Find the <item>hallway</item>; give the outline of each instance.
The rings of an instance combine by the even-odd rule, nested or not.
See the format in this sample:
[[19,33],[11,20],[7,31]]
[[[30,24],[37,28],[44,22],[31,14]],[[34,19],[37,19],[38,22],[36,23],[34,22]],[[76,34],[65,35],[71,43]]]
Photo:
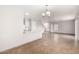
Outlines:
[[[26,53],[34,54],[41,54],[39,53],[44,54],[49,53],[47,54],[51,53],[49,54],[54,53],[79,53],[79,49],[78,44],[79,46],[79,40],[77,46],[75,46],[75,40],[74,42],[75,38],[74,40],[75,36],[74,35],[70,35],[62,34],[51,33],[51,39],[50,37],[50,33],[48,32],[44,33],[43,32],[43,37],[37,40],[30,43],[25,44],[18,47],[16,47],[12,49],[7,50],[3,52],[0,53],[4,54],[8,53],[9,54],[19,54],[17,53],[22,54],[28,54]],[[46,36],[46,37],[45,38],[45,36]]]

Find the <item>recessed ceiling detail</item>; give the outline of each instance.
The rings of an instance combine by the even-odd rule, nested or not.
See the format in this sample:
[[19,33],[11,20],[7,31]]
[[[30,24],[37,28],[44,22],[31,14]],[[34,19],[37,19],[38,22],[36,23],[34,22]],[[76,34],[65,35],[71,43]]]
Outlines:
[[[62,21],[67,20],[73,20],[74,19],[76,15],[77,9],[78,6],[74,5],[49,5],[49,7],[48,8],[51,13],[51,15],[49,19],[47,20],[52,22],[55,21],[61,21],[64,20]],[[41,16],[42,17],[41,13],[42,14],[46,9],[45,10],[45,6],[39,5],[30,5],[23,7],[26,8],[27,13],[28,12],[30,12],[32,19],[37,20],[42,20]],[[43,13],[43,15],[44,15],[44,14]]]

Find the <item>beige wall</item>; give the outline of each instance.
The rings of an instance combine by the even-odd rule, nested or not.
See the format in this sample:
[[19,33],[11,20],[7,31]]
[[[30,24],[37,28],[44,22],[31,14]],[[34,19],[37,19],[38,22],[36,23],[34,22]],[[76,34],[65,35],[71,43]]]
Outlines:
[[65,21],[57,23],[59,24],[59,31],[58,32],[71,34],[75,34],[75,21],[73,20],[69,20],[71,21]]

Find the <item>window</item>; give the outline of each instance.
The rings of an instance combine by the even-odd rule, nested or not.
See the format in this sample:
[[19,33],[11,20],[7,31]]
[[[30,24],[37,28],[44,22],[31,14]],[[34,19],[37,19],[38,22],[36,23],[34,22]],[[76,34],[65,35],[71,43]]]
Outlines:
[[58,32],[58,24],[54,24],[54,32]]

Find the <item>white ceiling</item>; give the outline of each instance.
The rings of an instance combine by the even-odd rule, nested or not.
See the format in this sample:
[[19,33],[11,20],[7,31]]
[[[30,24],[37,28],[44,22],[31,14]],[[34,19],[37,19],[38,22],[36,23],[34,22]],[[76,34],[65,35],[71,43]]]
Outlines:
[[[19,10],[18,8],[22,9],[22,10],[25,14],[27,11],[30,15],[28,16],[33,20],[42,20],[52,22],[60,21],[69,20],[73,20],[75,18],[76,14],[77,11],[79,6],[77,5],[49,5],[48,8],[50,10],[51,14],[52,15],[48,18],[42,18],[42,15],[41,15],[44,11],[45,13],[46,8],[45,5],[19,5],[15,6],[0,6],[2,9],[2,7],[7,8],[17,8]],[[6,10],[6,9],[5,8],[5,10]]]
[[[71,20],[73,20],[75,17],[77,11],[77,7],[79,6],[73,5],[49,5],[48,8],[50,10],[51,14],[50,18],[45,18],[43,19],[46,20],[47,19],[47,21],[52,21],[50,22],[58,21]],[[41,16],[42,12],[44,12],[46,8],[45,7],[44,5],[29,5],[24,7],[25,8],[25,12],[29,12],[32,19],[37,20],[43,20],[42,15]]]

